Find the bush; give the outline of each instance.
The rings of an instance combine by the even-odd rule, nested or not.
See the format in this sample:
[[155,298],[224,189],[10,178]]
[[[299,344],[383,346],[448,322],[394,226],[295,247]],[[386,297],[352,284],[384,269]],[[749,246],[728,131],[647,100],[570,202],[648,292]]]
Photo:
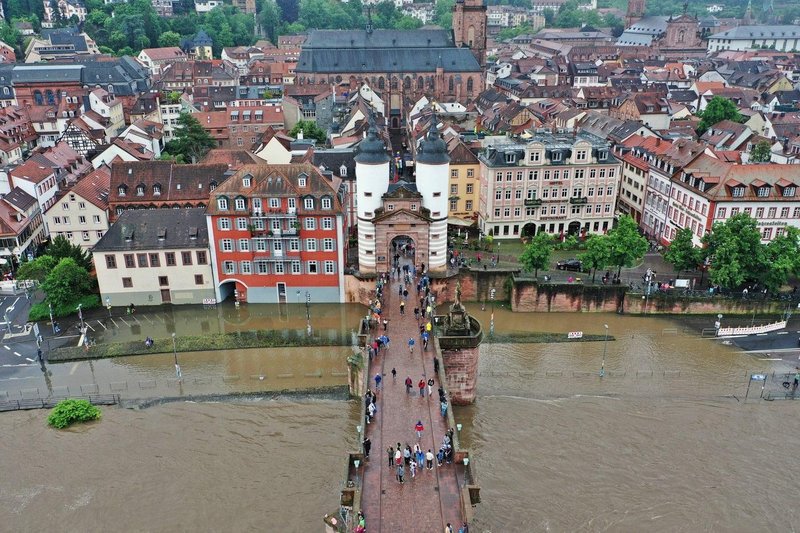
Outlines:
[[57,404],[48,417],[47,421],[50,426],[59,429],[65,428],[76,422],[85,422],[98,419],[102,416],[100,409],[93,405],[88,400],[80,399],[64,399]]
[[[60,306],[53,306],[53,317],[58,318],[76,314],[76,310],[79,304],[83,304],[81,309],[85,310],[95,308],[100,306],[100,297],[96,294],[93,294],[84,296],[77,300]],[[33,321],[49,320],[49,307],[47,302],[41,302],[31,306],[29,313],[28,320]]]

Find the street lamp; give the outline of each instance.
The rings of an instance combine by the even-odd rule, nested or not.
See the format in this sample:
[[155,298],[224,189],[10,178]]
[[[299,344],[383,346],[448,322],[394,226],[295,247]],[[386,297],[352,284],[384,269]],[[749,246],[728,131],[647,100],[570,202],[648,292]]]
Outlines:
[[50,320],[54,336],[56,333],[56,329],[54,320],[52,303],[48,303]]
[[608,328],[609,328],[607,324],[604,324],[605,332],[604,341],[604,345],[602,361],[601,365],[600,376],[601,378],[604,377],[605,372],[604,370],[606,355],[607,348],[608,332]]
[[80,330],[82,334],[85,334],[85,326],[82,313],[82,304],[83,303],[79,304],[76,310],[78,311],[78,315],[80,322]]
[[6,322],[6,323],[9,335],[10,334],[12,333],[10,320],[9,313],[14,310],[14,306],[11,306],[7,307],[4,314],[4,318]]
[[310,322],[310,306],[311,296],[309,291],[306,291],[306,301],[305,306],[306,304],[307,324],[307,333],[310,337],[312,333],[312,330]]
[[360,459],[354,459],[355,473],[355,474],[356,479],[355,484],[357,488],[359,484],[359,474],[358,470],[361,463]]
[[715,324],[715,329],[717,330],[717,334],[719,334],[719,331],[721,327],[721,321],[723,317],[722,313],[717,315],[717,320]]
[[491,288],[490,291],[490,299],[492,303],[490,321],[490,335],[494,335],[494,301],[496,292],[496,288]]
[[112,315],[112,308],[111,303],[110,296],[107,296],[106,299],[106,305],[110,318]]
[[179,381],[182,377],[180,366],[178,362],[176,344],[176,333],[173,332],[172,335],[173,350],[175,367],[176,371],[176,376]]

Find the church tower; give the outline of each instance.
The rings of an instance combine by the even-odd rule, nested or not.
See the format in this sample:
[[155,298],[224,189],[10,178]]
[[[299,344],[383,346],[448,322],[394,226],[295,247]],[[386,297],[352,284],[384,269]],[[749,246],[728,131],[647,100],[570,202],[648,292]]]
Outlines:
[[644,16],[646,5],[646,0],[628,0],[627,10],[625,20],[625,27],[628,28]]
[[370,116],[369,125],[366,137],[356,147],[355,163],[357,198],[357,222],[359,249],[359,264],[361,269],[365,271],[374,272],[376,267],[376,250],[375,225],[373,221],[373,215],[378,208],[382,206],[382,196],[388,191],[390,176],[390,157],[387,152],[384,141],[378,136],[378,131],[373,116]]
[[446,270],[447,264],[447,220],[448,216],[450,160],[446,143],[439,133],[435,114],[432,118],[432,124],[426,137],[420,144],[416,159],[416,183],[417,191],[423,196],[423,206],[429,210],[431,221],[429,229],[428,268],[433,272]]
[[452,23],[454,41],[455,45],[460,47],[465,46],[471,49],[481,67],[485,66],[486,58],[487,18],[487,9],[484,0],[456,0],[454,8]]

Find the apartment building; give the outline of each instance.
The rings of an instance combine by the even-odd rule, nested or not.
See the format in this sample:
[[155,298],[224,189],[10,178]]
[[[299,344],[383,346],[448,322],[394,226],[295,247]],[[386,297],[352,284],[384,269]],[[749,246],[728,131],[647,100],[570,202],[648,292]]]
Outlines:
[[111,172],[107,166],[102,166],[81,179],[69,190],[59,193],[54,202],[44,214],[44,219],[47,231],[50,237],[62,236],[75,245],[79,245],[85,249],[91,249],[103,236],[109,228],[108,206]]

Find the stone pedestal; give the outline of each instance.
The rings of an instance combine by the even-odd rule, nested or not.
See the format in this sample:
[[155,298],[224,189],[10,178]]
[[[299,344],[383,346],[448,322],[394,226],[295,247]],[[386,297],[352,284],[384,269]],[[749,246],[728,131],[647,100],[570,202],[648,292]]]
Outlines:
[[450,394],[451,402],[455,405],[468,405],[474,403],[477,392],[479,346],[475,347],[441,351],[445,371],[447,378],[447,388]]

